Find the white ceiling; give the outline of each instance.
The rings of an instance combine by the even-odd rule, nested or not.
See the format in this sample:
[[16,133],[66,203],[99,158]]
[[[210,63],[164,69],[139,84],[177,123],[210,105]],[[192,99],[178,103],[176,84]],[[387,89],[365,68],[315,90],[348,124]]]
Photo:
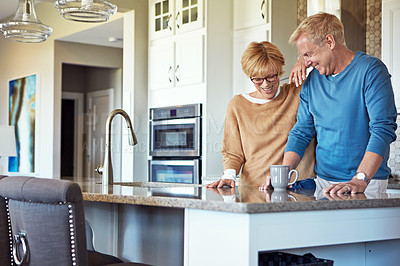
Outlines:
[[18,4],[18,0],[1,0],[0,3],[0,20],[3,20],[4,18],[9,16],[13,14],[16,10]]
[[[96,27],[74,34],[61,38],[58,40],[73,42],[89,44],[105,46],[121,48],[123,47],[122,41],[113,42],[109,42],[109,37],[120,39],[122,39],[123,35],[123,19],[119,19],[114,21],[106,23],[100,24]],[[0,21],[4,22],[4,19],[14,14],[17,8],[18,0],[0,0]],[[42,2],[52,2],[55,0],[36,0],[35,3]]]
[[122,40],[123,36],[123,20],[122,18],[102,24],[99,24],[99,26],[73,34],[57,39],[63,41],[64,41],[81,43],[112,47],[121,48],[124,46],[122,41],[113,42],[109,42],[109,38],[116,38]]
[[[0,0],[0,21],[1,21],[5,18],[14,14],[17,8],[18,4],[18,0]],[[36,0],[35,3],[42,2],[52,2],[55,0]]]

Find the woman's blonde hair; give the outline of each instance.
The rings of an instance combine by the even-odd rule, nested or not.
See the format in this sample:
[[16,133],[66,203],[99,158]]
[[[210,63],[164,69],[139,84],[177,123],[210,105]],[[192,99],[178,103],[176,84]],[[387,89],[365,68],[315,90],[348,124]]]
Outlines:
[[266,41],[258,43],[259,42],[251,42],[246,49],[242,56],[241,61],[242,68],[245,74],[249,77],[264,77],[270,73],[271,69],[280,76],[283,72],[283,65],[285,64],[285,60],[282,54],[276,45]]
[[345,46],[344,29],[342,22],[334,15],[327,13],[322,12],[308,17],[302,21],[298,27],[289,38],[289,43],[293,43],[297,41],[301,34],[306,34],[309,41],[320,46],[325,38],[327,34],[331,34],[334,38],[336,42]]

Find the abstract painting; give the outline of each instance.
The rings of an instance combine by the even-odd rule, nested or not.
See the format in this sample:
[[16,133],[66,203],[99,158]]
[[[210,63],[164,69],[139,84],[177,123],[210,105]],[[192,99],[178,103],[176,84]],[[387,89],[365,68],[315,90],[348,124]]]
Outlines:
[[14,79],[9,81],[9,125],[15,126],[15,132],[17,156],[13,157],[9,157],[9,172],[18,172],[31,173],[35,172],[35,127],[36,105],[36,95],[37,75],[31,75],[22,78]]

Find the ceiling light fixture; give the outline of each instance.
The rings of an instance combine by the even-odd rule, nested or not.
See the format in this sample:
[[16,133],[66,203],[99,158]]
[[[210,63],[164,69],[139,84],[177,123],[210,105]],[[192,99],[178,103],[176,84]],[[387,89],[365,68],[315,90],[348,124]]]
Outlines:
[[19,0],[19,1],[16,13],[13,19],[8,22],[0,24],[0,30],[3,34],[6,39],[8,39],[20,42],[35,43],[42,42],[46,40],[52,33],[52,28],[46,25],[42,24],[40,20],[37,17],[34,8],[34,0]]
[[108,21],[111,16],[115,14],[117,10],[117,6],[103,0],[56,0],[54,3],[56,8],[58,9],[60,13],[65,19],[82,22],[104,22]]

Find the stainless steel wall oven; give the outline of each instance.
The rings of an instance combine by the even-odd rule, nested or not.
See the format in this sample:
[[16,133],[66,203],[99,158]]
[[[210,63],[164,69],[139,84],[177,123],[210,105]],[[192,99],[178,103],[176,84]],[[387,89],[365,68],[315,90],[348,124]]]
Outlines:
[[149,146],[151,159],[149,161],[149,181],[158,182],[192,183],[196,184],[200,183],[201,171],[201,160],[202,152],[201,145],[202,113],[201,104],[193,104],[189,105],[185,105],[160,108],[150,108],[150,120],[149,124],[150,140]]

